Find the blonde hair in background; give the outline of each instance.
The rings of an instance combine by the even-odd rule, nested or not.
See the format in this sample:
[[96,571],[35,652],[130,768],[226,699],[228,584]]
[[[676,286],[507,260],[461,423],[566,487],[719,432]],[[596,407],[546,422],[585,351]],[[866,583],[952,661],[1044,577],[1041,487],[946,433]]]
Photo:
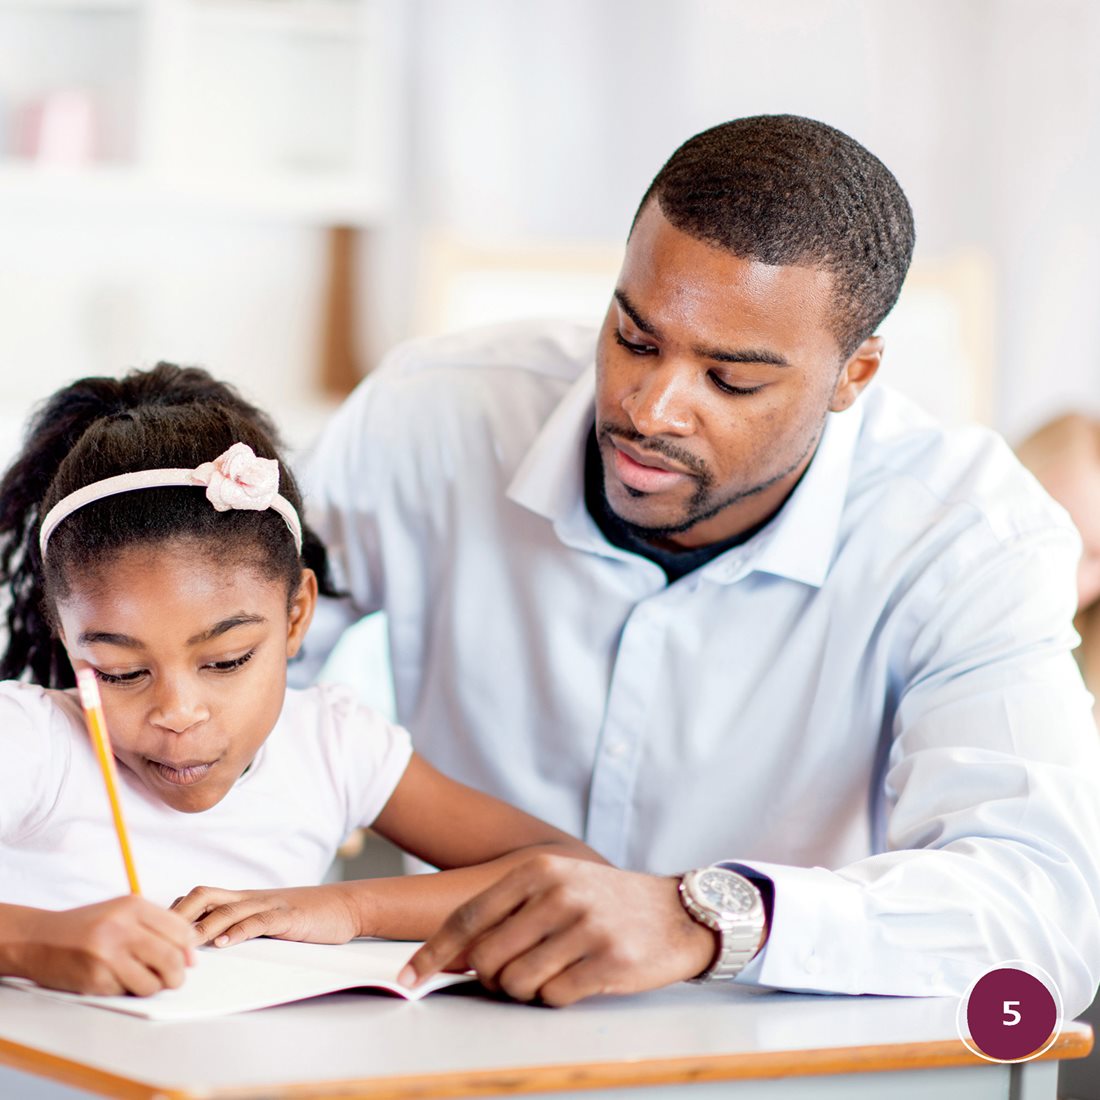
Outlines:
[[1100,422],[1078,413],[1068,413],[1047,422],[1018,445],[1016,453],[1052,497],[1067,509],[1082,537],[1083,553],[1078,575],[1079,605],[1075,625],[1083,640],[1076,654],[1087,685],[1094,695],[1100,696]]

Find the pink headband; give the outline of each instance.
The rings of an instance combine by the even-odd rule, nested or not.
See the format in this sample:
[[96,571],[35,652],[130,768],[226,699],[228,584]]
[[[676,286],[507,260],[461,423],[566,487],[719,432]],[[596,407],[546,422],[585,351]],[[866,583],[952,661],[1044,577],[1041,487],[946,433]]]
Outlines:
[[42,521],[39,537],[40,552],[44,560],[49,538],[58,525],[72,513],[91,503],[116,494],[147,488],[177,486],[206,486],[206,497],[217,511],[234,509],[263,510],[270,508],[282,516],[293,537],[299,554],[303,545],[300,519],[293,505],[278,493],[279,467],[277,460],[257,457],[248,445],[237,442],[212,462],[204,463],[195,469],[169,468],[142,470],[115,476],[87,485],[65,497],[50,509]]

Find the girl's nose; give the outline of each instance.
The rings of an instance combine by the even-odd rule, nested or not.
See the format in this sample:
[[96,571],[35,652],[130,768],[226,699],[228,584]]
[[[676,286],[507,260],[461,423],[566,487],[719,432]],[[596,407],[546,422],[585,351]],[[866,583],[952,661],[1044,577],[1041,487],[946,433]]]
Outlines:
[[209,710],[197,691],[175,681],[161,683],[150,719],[152,724],[181,734],[209,719]]

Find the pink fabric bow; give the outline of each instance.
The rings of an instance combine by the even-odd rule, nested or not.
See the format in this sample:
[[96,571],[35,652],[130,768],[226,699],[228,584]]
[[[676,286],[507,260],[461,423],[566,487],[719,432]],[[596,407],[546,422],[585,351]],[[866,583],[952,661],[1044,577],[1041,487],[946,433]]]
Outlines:
[[206,486],[206,497],[216,510],[223,511],[232,509],[263,510],[269,508],[278,493],[279,481],[279,466],[277,460],[258,457],[248,445],[238,442],[213,461],[202,464],[193,471],[195,482]]

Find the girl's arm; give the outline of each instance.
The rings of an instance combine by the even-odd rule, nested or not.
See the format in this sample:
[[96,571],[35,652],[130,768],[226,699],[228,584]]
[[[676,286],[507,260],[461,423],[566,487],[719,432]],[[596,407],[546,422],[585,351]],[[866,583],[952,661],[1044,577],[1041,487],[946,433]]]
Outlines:
[[178,916],[134,895],[61,912],[0,903],[0,975],[27,978],[42,986],[79,993],[106,995],[124,994],[149,995],[167,987],[176,989],[183,981],[185,969],[192,961],[191,948],[196,939],[193,929]]
[[509,869],[540,854],[603,862],[602,857],[575,838],[499,800],[445,777],[415,753],[397,787],[371,828],[411,854],[441,869],[438,873],[336,883],[324,886],[270,891],[231,891],[199,886],[174,904],[175,911],[194,924],[201,941],[225,946],[260,935],[317,942],[343,942],[358,935],[417,940],[433,935],[453,909],[500,879]]

